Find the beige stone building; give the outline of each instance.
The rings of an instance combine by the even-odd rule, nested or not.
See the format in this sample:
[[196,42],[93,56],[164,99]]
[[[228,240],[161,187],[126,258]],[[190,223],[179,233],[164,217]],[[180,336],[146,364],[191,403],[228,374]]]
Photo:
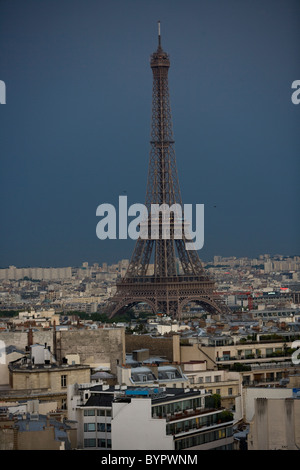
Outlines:
[[173,334],[169,336],[153,337],[149,335],[126,335],[125,337],[126,353],[131,353],[136,350],[143,349],[148,349],[151,356],[153,355],[163,357],[169,362],[176,363],[174,362],[181,363],[180,350],[180,334]]
[[237,372],[233,372],[225,370],[212,370],[206,369],[206,362],[195,362],[191,362],[182,364],[183,371],[189,381],[189,387],[205,389],[209,393],[220,395],[222,405],[226,408],[234,409],[236,404],[235,399],[241,395],[242,376]]
[[255,401],[255,411],[253,419],[250,424],[250,429],[248,437],[248,450],[300,450],[300,399],[294,398],[277,399],[257,398]]
[[214,344],[206,345],[200,342],[185,345],[181,345],[181,361],[184,362],[197,358],[197,360],[207,360],[209,368],[213,368],[224,364],[229,365],[238,362],[246,363],[248,364],[260,362],[260,363],[267,362],[276,358],[276,361],[286,361],[287,357],[284,351],[291,347],[292,343],[290,342],[278,341],[270,342],[249,342],[233,344],[218,344],[217,339]]
[[56,416],[50,413],[46,415],[35,414],[31,413],[27,413],[17,417],[8,414],[5,416],[0,416],[0,450],[68,450],[77,448],[77,423],[69,421],[63,420],[61,416]]
[[58,409],[65,410],[67,401],[67,389],[68,385],[78,383],[90,383],[90,369],[88,365],[70,365],[44,364],[34,365],[31,363],[9,363],[9,385],[6,389],[1,391],[0,396],[0,400],[4,402],[23,401],[30,398],[34,398],[44,402],[55,400]]
[[90,329],[75,329],[63,331],[56,331],[54,338],[54,354],[59,363],[68,355],[79,355],[81,364],[88,364],[92,369],[100,366],[105,367],[111,370],[112,374],[116,373],[117,364],[125,362],[125,328],[99,328],[94,330]]
[[125,328],[98,328],[94,330],[87,328],[64,330],[54,329],[56,328],[24,331],[0,332],[0,340],[5,347],[12,345],[24,351],[34,344],[47,344],[58,362],[62,362],[65,357],[72,355],[79,359],[80,364],[84,364],[93,367],[103,366],[111,369],[112,373],[116,373],[116,364],[125,362]]
[[90,382],[90,367],[83,365],[60,365],[54,364],[33,366],[35,365],[24,363],[26,364],[9,364],[10,378],[10,387],[14,390],[29,390],[59,392],[66,392],[68,384],[81,383]]

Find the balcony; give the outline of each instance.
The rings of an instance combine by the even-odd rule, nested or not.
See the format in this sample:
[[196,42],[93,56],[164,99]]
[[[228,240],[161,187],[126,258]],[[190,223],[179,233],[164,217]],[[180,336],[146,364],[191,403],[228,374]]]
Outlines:
[[187,412],[173,415],[167,418],[167,435],[175,435],[177,436],[188,433],[192,433],[198,430],[204,430],[208,428],[217,427],[224,425],[224,423],[229,423],[233,421],[233,414],[229,411],[224,408],[217,409],[213,408],[208,408],[200,410],[187,410]]
[[194,417],[200,416],[208,413],[215,412],[216,412],[216,408],[204,408],[206,409],[200,408],[196,408],[195,410],[191,409],[179,412],[176,412],[173,414],[166,415],[166,418],[167,422],[171,422],[181,420],[185,420]]
[[281,352],[271,352],[273,353],[263,354],[265,355],[259,354],[249,354],[246,356],[228,356],[218,357],[216,358],[216,362],[221,363],[225,363],[229,364],[233,362],[235,362],[246,363],[244,362],[251,363],[258,362],[260,363],[266,361],[270,361],[270,359],[275,359],[279,361],[285,361],[289,359],[291,357],[289,353]]

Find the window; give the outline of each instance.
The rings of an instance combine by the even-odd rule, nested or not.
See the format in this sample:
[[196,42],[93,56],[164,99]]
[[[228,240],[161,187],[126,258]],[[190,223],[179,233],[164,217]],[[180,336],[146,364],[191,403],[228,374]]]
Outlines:
[[216,394],[221,395],[221,389],[216,389]]
[[67,387],[67,375],[62,375],[61,378],[61,387],[63,388]]
[[63,398],[62,397],[61,409],[63,410],[67,410],[67,399]]
[[87,447],[96,447],[96,439],[84,439],[84,445],[85,449]]
[[96,429],[95,423],[84,423],[84,432],[94,432]]
[[212,382],[211,381],[211,376],[206,376],[205,378],[205,382],[208,383]]
[[228,388],[228,395],[232,395],[233,393],[233,389],[232,388]]
[[202,433],[193,437],[186,437],[175,441],[175,449],[178,450],[192,447],[197,445],[201,445],[204,443],[212,442],[232,435],[232,428],[228,428],[224,429],[219,430]]
[[97,444],[99,449],[99,447],[102,448],[111,448],[111,439],[104,440],[106,439],[102,438],[101,438],[97,440],[98,444]]
[[97,409],[97,416],[111,417],[111,409]]
[[105,432],[105,423],[97,423],[97,431],[101,432]]
[[95,410],[93,409],[86,409],[88,410],[84,410],[84,416],[95,416]]
[[105,448],[106,448],[106,440],[104,439],[98,439],[98,447]]

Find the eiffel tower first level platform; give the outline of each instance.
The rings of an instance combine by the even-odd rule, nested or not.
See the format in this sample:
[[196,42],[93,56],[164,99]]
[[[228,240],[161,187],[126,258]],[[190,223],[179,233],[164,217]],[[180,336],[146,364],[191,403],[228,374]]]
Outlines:
[[[206,312],[219,314],[230,313],[229,309],[216,294],[214,281],[209,278],[202,265],[197,250],[193,249],[187,249],[187,241],[190,245],[191,239],[187,234],[186,230],[181,230],[181,237],[177,236],[178,225],[185,226],[186,222],[180,191],[176,162],[168,83],[168,72],[170,65],[169,55],[161,47],[160,22],[158,22],[158,48],[151,56],[150,63],[153,75],[152,100],[152,115],[149,165],[145,205],[149,215],[153,205],[173,207],[181,207],[180,214],[174,210],[170,211],[168,220],[169,226],[168,237],[165,236],[165,220],[159,212],[156,221],[156,233],[150,230],[151,220],[149,218],[140,224],[140,236],[137,241],[125,276],[117,282],[115,295],[109,300],[106,311],[110,318],[127,310],[139,303],[147,303],[155,314],[169,315],[175,318],[180,318],[184,308],[188,303],[193,301],[199,303]],[[141,236],[142,226],[146,227],[146,236]]]
[[195,276],[178,275],[171,278],[156,278],[152,276],[133,278],[125,278],[117,284],[117,291],[110,301],[110,315],[111,319],[115,314],[120,314],[142,302],[147,304],[152,309],[153,313],[161,315],[164,314],[169,315],[174,318],[181,318],[182,312],[184,308],[188,303],[193,301],[198,303],[207,312],[212,314],[223,313],[228,313],[228,309],[222,301],[214,292],[214,282],[208,279]]

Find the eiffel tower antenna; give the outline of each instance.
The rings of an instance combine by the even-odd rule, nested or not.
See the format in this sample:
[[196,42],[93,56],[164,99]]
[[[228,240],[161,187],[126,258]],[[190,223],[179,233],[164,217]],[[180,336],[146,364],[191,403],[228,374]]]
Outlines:
[[178,218],[176,211],[170,212],[169,224],[170,230],[168,239],[164,237],[164,222],[160,213],[157,219],[157,230],[154,235],[150,229],[152,219],[148,218],[144,223],[149,237],[138,238],[125,276],[117,284],[117,289],[115,294],[110,300],[108,307],[109,316],[112,317],[141,302],[147,303],[155,313],[170,315],[174,318],[180,318],[184,306],[191,301],[196,301],[206,310],[212,313],[229,313],[227,308],[215,293],[215,286],[204,270],[197,251],[186,249],[187,238],[183,230],[181,239],[175,236],[175,228],[184,224],[184,215],[177,170],[169,93],[168,74],[170,63],[169,55],[163,50],[161,45],[160,22],[158,20],[158,49],[151,55],[150,62],[153,76],[152,99],[152,113],[148,175],[145,204],[150,215],[153,204],[181,208],[181,218]]
[[158,44],[160,48],[161,46],[161,34],[160,25],[160,21],[158,21]]

